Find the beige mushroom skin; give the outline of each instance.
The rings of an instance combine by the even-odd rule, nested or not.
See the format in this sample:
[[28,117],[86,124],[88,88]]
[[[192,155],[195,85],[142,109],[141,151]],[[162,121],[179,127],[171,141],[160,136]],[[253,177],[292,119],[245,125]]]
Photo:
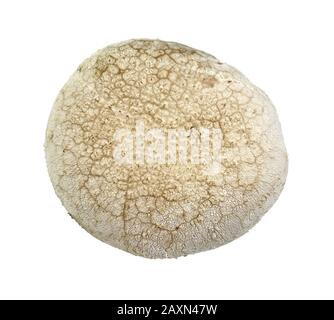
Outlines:
[[[176,43],[157,40],[131,40],[103,48],[85,60],[74,73],[59,93],[50,116],[46,133],[45,150],[49,174],[56,193],[69,213],[84,229],[97,238],[119,249],[148,258],[173,258],[216,248],[239,237],[256,224],[277,199],[284,185],[287,173],[287,155],[277,114],[273,105],[265,93],[255,86],[236,69],[201,51]],[[201,127],[222,130],[221,169],[213,175],[205,174],[204,165],[191,163],[160,164],[136,163],[123,165],[115,161],[113,156],[116,146],[114,135],[117,128],[126,128],[134,133],[139,120],[145,123],[145,129],[159,128],[163,130],[182,128],[188,130]]]

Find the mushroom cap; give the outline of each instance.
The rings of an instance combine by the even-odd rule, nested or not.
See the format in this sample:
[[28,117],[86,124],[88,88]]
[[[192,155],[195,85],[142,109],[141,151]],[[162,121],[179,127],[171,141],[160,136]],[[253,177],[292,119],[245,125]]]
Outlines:
[[[277,114],[273,105],[265,93],[254,85],[236,69],[206,53],[177,43],[157,40],[132,40],[109,46],[97,52],[81,64],[61,90],[55,102],[49,120],[46,134],[45,149],[49,174],[56,193],[69,213],[84,229],[97,238],[115,247],[131,253],[149,258],[171,258],[216,248],[237,238],[252,228],[276,201],[284,185],[287,173],[287,155]],[[220,134],[220,143],[214,136]],[[181,146],[187,147],[182,155]],[[180,133],[184,133],[182,143]],[[169,139],[174,134],[175,140]]]

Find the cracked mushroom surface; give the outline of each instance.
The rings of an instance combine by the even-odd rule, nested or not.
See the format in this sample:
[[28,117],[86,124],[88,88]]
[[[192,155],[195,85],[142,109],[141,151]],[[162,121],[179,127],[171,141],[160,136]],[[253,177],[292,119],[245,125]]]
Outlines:
[[[215,248],[234,240],[252,228],[275,202],[284,186],[287,172],[287,156],[278,118],[274,107],[265,93],[254,85],[236,69],[206,53],[177,43],[154,40],[131,40],[110,46],[98,51],[80,65],[59,93],[50,116],[46,133],[45,150],[49,174],[56,193],[69,213],[84,229],[97,238],[113,246],[136,255],[152,258],[172,258]],[[181,140],[176,141],[177,156],[171,161],[166,160],[170,154],[168,141],[161,140],[161,133],[168,138],[170,132],[176,133],[179,128],[195,139],[189,139],[183,161],[179,161]],[[221,132],[221,144],[214,147],[213,139],[207,144],[211,150],[199,149],[197,161],[189,160],[190,147],[195,140],[200,143],[206,140],[203,128],[212,133]],[[158,137],[146,137],[150,129],[160,129]],[[138,123],[146,127],[138,134]],[[129,148],[119,152],[120,144]],[[199,160],[204,153],[208,156],[204,161]],[[116,154],[120,155],[124,161],[115,158]],[[214,159],[212,152],[220,156]],[[127,133],[120,136],[116,132]],[[218,167],[213,164],[219,160]]]

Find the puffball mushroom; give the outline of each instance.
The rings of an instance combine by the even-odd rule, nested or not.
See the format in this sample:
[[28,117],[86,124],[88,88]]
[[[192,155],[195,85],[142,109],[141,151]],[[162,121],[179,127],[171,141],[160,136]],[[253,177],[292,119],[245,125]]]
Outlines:
[[236,69],[206,53],[178,43],[155,40],[132,40],[109,46],[97,52],[81,64],[59,93],[50,116],[46,133],[45,150],[49,174],[56,193],[71,216],[85,229],[95,237],[115,247],[131,253],[149,258],[165,258],[178,257],[219,247],[241,236],[257,223],[277,199],[284,185],[287,173],[287,155],[278,118],[274,107],[266,94],[254,85]]

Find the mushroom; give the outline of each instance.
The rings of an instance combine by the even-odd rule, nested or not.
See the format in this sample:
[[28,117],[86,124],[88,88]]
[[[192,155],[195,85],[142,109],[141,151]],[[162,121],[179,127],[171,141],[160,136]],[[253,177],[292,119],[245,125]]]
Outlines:
[[241,236],[257,223],[277,199],[284,185],[287,173],[287,155],[278,118],[274,106],[264,92],[255,86],[236,69],[206,53],[178,43],[139,39],[115,44],[98,51],[80,65],[61,90],[54,104],[49,120],[46,135],[45,148],[48,171],[56,193],[69,213],[84,229],[97,238],[119,249],[148,258],[169,258],[183,256],[219,247]]

